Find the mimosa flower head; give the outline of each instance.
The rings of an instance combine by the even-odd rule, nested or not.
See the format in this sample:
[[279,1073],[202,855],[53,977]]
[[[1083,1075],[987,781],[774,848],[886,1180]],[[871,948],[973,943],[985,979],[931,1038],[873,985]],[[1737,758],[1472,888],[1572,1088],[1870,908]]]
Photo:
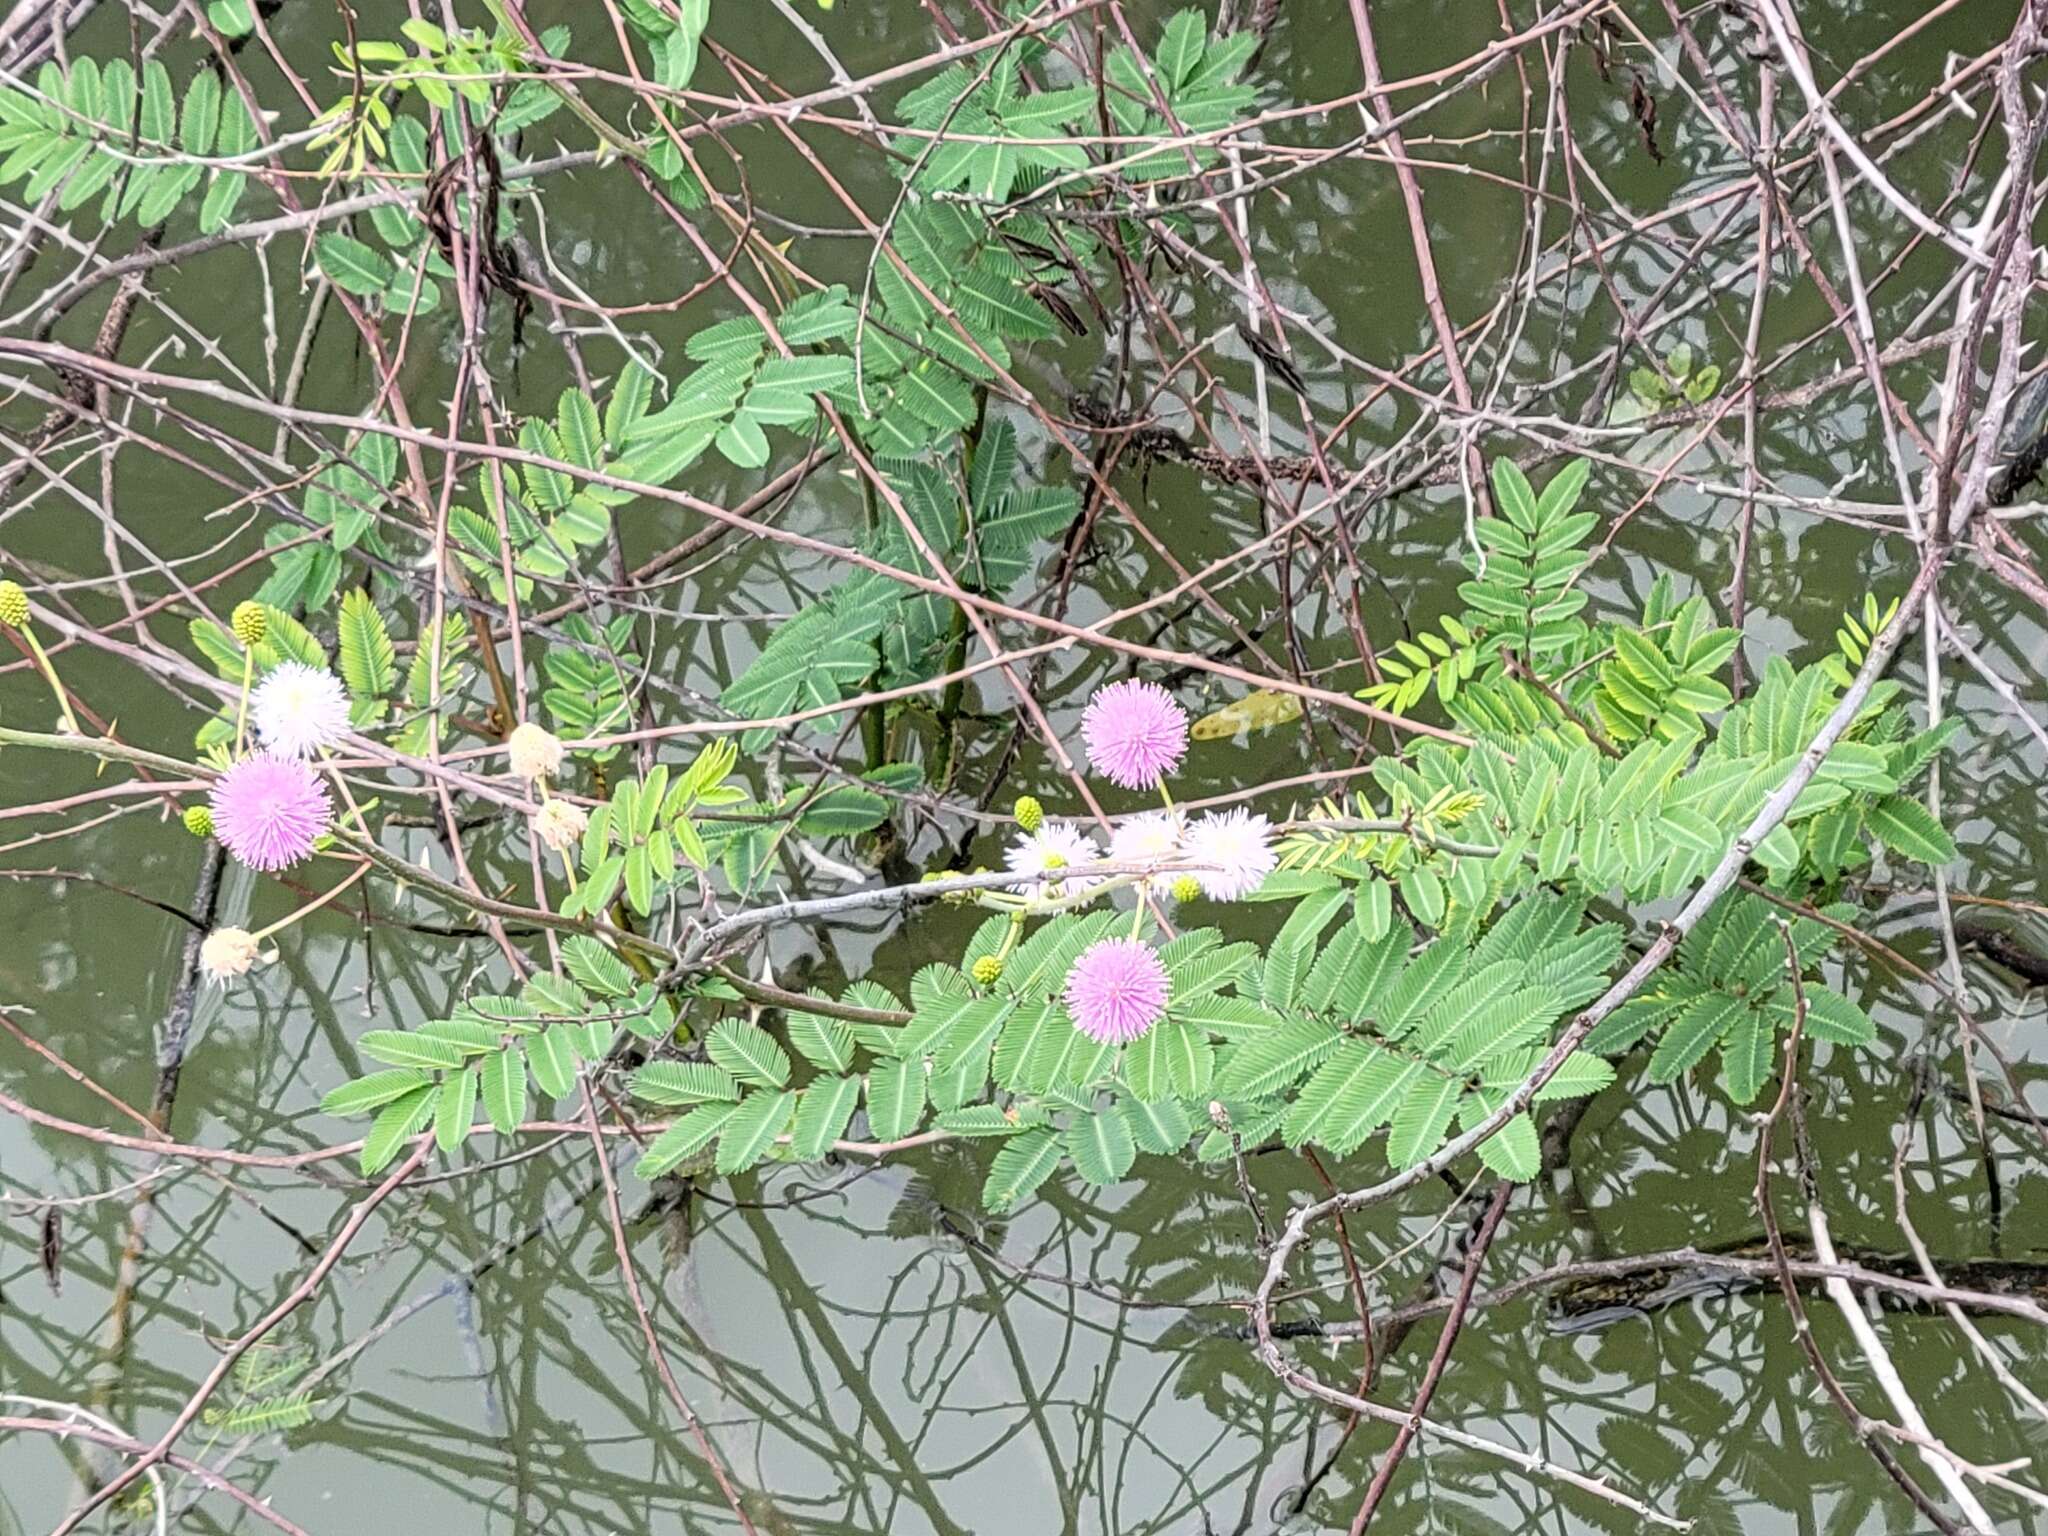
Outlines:
[[244,601],[236,606],[230,617],[230,627],[236,638],[246,649],[252,650],[267,637],[267,615],[262,605],[253,601]]
[[565,750],[560,739],[541,726],[525,721],[515,728],[507,740],[507,749],[512,773],[521,780],[532,782],[555,773],[563,761]]
[[[1073,866],[1099,862],[1101,855],[1099,847],[1076,826],[1070,823],[1046,822],[1036,831],[1017,839],[1005,853],[1005,865],[1019,875],[1046,875]],[[1084,889],[1096,883],[1093,879],[1046,879],[1036,885],[1035,894],[1056,897]]]
[[1277,855],[1272,845],[1270,823],[1266,817],[1238,809],[1203,816],[1190,827],[1186,839],[1186,855],[1194,867],[1193,874],[1203,893],[1215,900],[1232,901],[1254,894],[1277,865]]
[[1169,995],[1169,981],[1163,964],[1154,950],[1136,939],[1110,939],[1097,942],[1081,954],[1070,969],[1065,990],[1066,1006],[1077,1028],[1099,1043],[1121,1044],[1140,1038],[1162,1018]]
[[260,944],[256,937],[244,929],[229,927],[210,932],[201,944],[199,962],[209,981],[222,985],[247,973],[260,957]]
[[268,873],[287,868],[309,856],[317,839],[328,830],[332,814],[331,803],[313,768],[301,760],[262,753],[237,762],[215,782],[210,799],[215,835],[232,856],[251,868]]
[[534,831],[542,843],[555,852],[562,853],[572,849],[588,825],[588,815],[582,808],[556,797],[544,803],[533,816]]
[[1083,713],[1081,728],[1091,766],[1121,787],[1134,790],[1151,787],[1180,765],[1189,741],[1187,716],[1162,686],[1150,682],[1128,680],[1099,689]]
[[350,702],[341,682],[326,670],[295,661],[286,661],[271,670],[256,687],[251,698],[251,715],[258,738],[267,750],[291,757],[310,757],[339,743],[349,728]]
[[[1118,822],[1112,832],[1110,843],[1110,858],[1119,865],[1157,865],[1180,857],[1185,827],[1182,818],[1176,813],[1162,810],[1146,813]],[[1156,873],[1140,879],[1141,886],[1165,891],[1173,884],[1174,876],[1170,873]]]

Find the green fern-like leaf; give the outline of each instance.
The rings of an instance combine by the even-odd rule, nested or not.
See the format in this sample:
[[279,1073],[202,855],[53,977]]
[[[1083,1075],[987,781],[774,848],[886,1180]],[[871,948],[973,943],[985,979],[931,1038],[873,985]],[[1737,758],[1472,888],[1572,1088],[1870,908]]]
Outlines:
[[1076,1171],[1084,1181],[1099,1187],[1119,1182],[1129,1172],[1135,1160],[1137,1145],[1129,1123],[1118,1106],[1112,1105],[1077,1118],[1067,1131],[1065,1145]]
[[209,1416],[208,1423],[216,1427],[222,1435],[234,1437],[277,1432],[302,1427],[310,1422],[322,1401],[308,1391],[281,1397],[240,1402],[221,1413],[217,1419]]
[[633,1095],[650,1103],[672,1106],[738,1101],[741,1092],[739,1083],[732,1072],[711,1063],[660,1061],[647,1064],[633,1074],[632,1085]]
[[366,590],[356,589],[346,595],[341,604],[338,623],[340,671],[352,697],[360,702],[383,700],[397,684],[396,654],[383,616]]
[[1043,1184],[1060,1165],[1063,1148],[1059,1134],[1047,1128],[1039,1128],[1014,1137],[999,1150],[992,1162],[982,1193],[983,1203],[992,1212],[1001,1213],[1009,1210]]

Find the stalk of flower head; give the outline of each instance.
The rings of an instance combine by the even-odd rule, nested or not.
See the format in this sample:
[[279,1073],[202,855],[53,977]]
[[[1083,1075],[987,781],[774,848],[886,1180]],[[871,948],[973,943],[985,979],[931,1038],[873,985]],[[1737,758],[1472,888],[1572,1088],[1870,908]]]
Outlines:
[[299,921],[333,901],[365,876],[373,866],[363,859],[352,873],[332,888],[282,918],[254,932],[232,927],[217,929],[208,934],[201,947],[201,965],[211,980],[222,985],[248,971],[262,957],[261,942]]
[[358,862],[356,869],[333,887],[282,918],[256,931],[254,937],[260,940],[271,936],[303,919],[336,899],[364,877],[373,866],[367,859]]
[[74,714],[68,695],[34,629],[29,602],[25,590],[12,581],[0,582],[0,625],[14,630],[21,635],[35,663],[52,690],[66,729],[73,735],[84,735]]
[[267,617],[262,606],[252,600],[237,604],[230,617],[230,629],[244,650],[243,671],[238,700],[235,745],[235,756],[241,756],[245,749],[252,687],[254,679],[255,651],[267,635]]
[[974,904],[1027,917],[1053,915],[1090,905],[1107,894],[1141,884],[1143,877],[1132,875],[1099,876],[1083,888],[1069,890],[1061,896],[1018,895],[999,890],[972,892],[967,898]]
[[352,791],[334,762],[331,750],[323,747],[320,753],[322,766],[342,797],[350,819],[358,835],[367,839],[370,835],[366,820],[360,807],[354,799]]

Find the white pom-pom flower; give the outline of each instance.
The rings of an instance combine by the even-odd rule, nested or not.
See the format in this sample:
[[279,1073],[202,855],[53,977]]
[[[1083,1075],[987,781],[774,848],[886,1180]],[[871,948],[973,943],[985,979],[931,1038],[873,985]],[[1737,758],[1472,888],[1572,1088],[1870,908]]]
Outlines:
[[295,661],[285,661],[270,671],[257,685],[251,694],[250,713],[258,737],[265,749],[278,755],[309,758],[339,743],[349,729],[350,702],[341,682],[326,670]]
[[555,773],[564,759],[565,749],[560,739],[539,725],[525,722],[516,727],[506,741],[511,771],[519,779],[530,782]]
[[588,816],[584,809],[556,797],[544,803],[535,814],[533,820],[534,829],[541,842],[555,852],[564,853],[572,849],[587,828]]
[[[1006,851],[1005,862],[1008,869],[1020,875],[1051,876],[1062,869],[1099,862],[1102,855],[1097,845],[1074,824],[1047,822],[1035,832],[1021,837]],[[1049,878],[1038,882],[1033,893],[1056,898],[1087,889],[1096,882],[1091,880]]]
[[[1110,856],[1113,862],[1124,865],[1160,865],[1177,859],[1182,855],[1185,824],[1179,813],[1163,810],[1147,812],[1118,822],[1111,833]],[[1139,882],[1139,888],[1163,892],[1169,890],[1176,877],[1171,871],[1144,876]]]
[[1235,901],[1256,892],[1277,864],[1268,818],[1238,808],[1223,813],[1205,815],[1188,828],[1184,849],[1202,893],[1214,900]]
[[200,951],[200,965],[210,982],[222,985],[247,973],[261,956],[260,941],[244,929],[229,927],[214,930],[203,940]]

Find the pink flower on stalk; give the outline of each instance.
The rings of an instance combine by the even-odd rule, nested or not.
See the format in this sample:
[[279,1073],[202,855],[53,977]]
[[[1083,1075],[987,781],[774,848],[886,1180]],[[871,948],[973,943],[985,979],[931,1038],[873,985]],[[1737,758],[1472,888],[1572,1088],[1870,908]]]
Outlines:
[[1277,865],[1277,855],[1271,844],[1271,825],[1267,818],[1238,808],[1219,814],[1208,814],[1193,823],[1185,839],[1185,855],[1194,866],[1193,875],[1205,895],[1215,900],[1234,901],[1256,892]]
[[304,859],[331,822],[331,803],[314,770],[301,760],[260,753],[233,764],[215,784],[210,797],[215,835],[231,855],[249,867],[266,873],[283,869]]
[[1154,949],[1134,939],[1101,940],[1083,952],[1072,965],[1066,983],[1065,1004],[1077,1028],[1100,1043],[1121,1044],[1141,1037],[1162,1018],[1170,987],[1165,969]]
[[1179,765],[1189,743],[1187,716],[1162,686],[1150,682],[1128,680],[1099,689],[1083,713],[1081,729],[1091,766],[1125,789],[1150,788]]

